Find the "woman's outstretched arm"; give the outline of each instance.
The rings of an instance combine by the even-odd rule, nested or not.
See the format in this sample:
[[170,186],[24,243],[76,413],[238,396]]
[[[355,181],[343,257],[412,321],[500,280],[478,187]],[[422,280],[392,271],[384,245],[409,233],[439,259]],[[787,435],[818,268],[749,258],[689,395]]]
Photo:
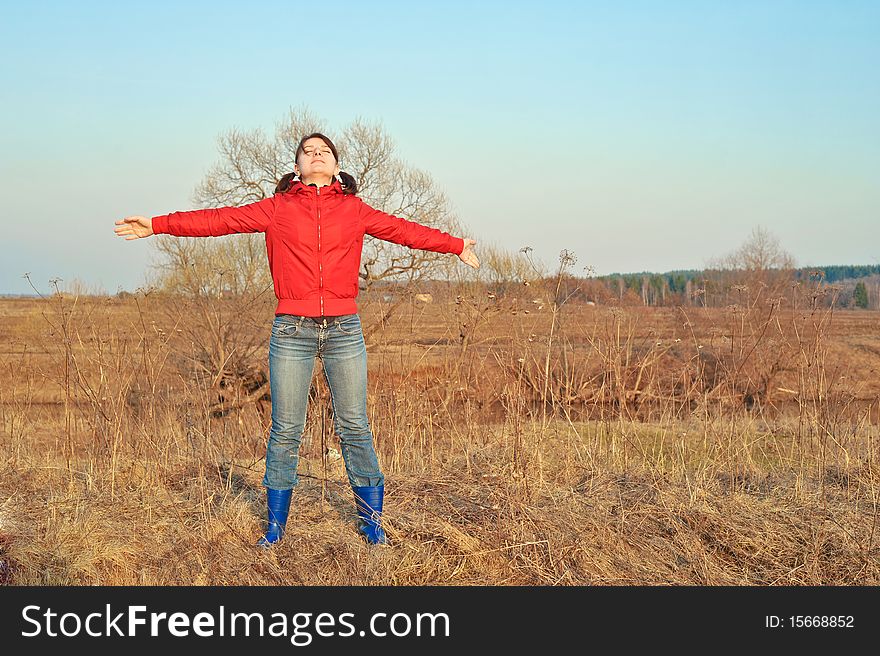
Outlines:
[[236,233],[264,232],[274,216],[276,208],[276,197],[272,196],[257,202],[237,207],[228,207],[178,212],[151,217],[130,216],[116,221],[115,233],[128,240],[148,237],[154,234],[197,237],[218,236]]
[[366,233],[377,238],[417,249],[443,253],[456,254],[465,264],[478,269],[480,262],[471,248],[476,244],[476,240],[458,238],[440,230],[382,212],[371,207],[361,201],[360,215],[364,223]]

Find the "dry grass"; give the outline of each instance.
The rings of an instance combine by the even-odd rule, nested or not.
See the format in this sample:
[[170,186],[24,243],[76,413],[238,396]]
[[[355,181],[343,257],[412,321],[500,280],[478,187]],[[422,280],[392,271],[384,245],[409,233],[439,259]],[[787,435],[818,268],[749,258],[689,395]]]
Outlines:
[[[160,307],[169,300],[142,295],[127,299],[3,300],[0,397],[0,584],[105,585],[145,584],[640,585],[854,585],[880,583],[880,554],[877,537],[880,336],[875,313],[747,307],[723,310],[635,309],[529,305],[481,299],[413,306],[370,336],[370,416],[386,478],[386,528],[393,546],[370,549],[354,531],[354,509],[341,462],[327,453],[335,438],[326,416],[327,392],[317,380],[288,530],[284,541],[268,552],[253,547],[265,518],[262,478],[268,424],[267,407],[249,402],[219,416],[213,401],[221,377],[206,375],[193,365],[192,348]],[[374,323],[382,308],[367,306],[364,324]]]

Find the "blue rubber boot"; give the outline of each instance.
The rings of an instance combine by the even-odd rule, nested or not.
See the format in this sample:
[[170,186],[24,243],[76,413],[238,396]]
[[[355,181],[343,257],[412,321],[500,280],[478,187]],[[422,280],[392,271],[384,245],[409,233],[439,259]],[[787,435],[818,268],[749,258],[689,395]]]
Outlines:
[[267,488],[268,522],[266,533],[258,542],[258,546],[267,547],[281,540],[285,529],[288,517],[292,494],[292,489],[288,490],[276,490]]
[[384,486],[353,487],[359,520],[359,533],[371,544],[387,544],[387,539],[381,524],[381,515],[383,506]]

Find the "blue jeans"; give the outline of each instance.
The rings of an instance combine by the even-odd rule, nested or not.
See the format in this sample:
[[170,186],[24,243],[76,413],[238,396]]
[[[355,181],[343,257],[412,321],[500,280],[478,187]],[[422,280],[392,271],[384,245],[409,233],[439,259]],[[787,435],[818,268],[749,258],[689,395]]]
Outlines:
[[316,358],[322,359],[324,375],[331,393],[335,430],[339,438],[349,482],[354,487],[384,485],[384,477],[380,470],[366,411],[367,387],[367,355],[359,316],[355,314],[342,316],[328,322],[325,328],[310,318],[286,314],[276,316],[272,325],[269,352],[269,364],[272,416],[272,424],[266,453],[266,470],[262,485],[277,490],[292,489],[298,482],[297,469],[300,446],[305,423],[310,385]]

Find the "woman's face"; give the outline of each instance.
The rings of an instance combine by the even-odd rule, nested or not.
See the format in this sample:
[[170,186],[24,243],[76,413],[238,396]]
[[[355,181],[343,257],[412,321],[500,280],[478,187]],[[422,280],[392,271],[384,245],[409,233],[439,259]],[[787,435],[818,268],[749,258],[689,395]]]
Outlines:
[[340,170],[330,147],[320,138],[314,137],[306,140],[298,157],[294,170],[302,181],[306,183],[319,182],[329,182]]

